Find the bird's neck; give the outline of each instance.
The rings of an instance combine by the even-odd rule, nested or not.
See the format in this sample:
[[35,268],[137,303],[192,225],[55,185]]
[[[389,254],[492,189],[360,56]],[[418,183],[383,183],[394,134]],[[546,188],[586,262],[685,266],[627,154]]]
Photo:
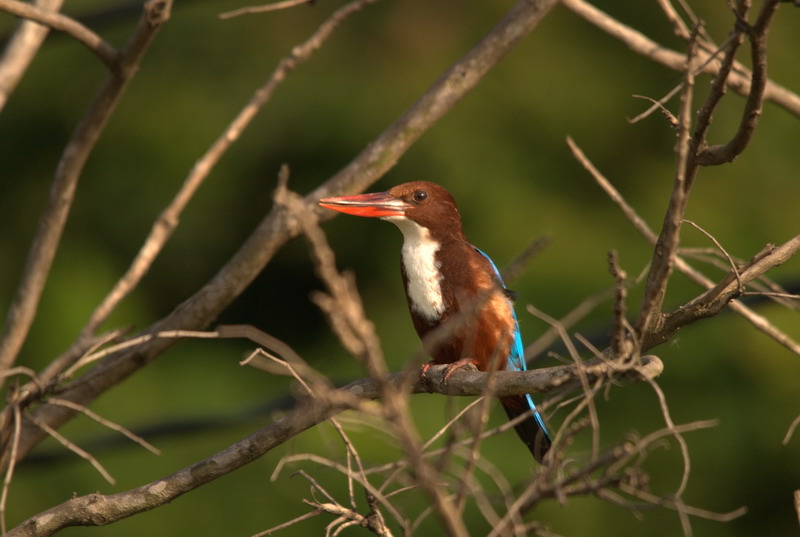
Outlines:
[[440,261],[438,255],[443,245],[443,241],[433,235],[429,229],[405,217],[389,217],[388,220],[397,225],[404,235],[404,242],[401,253],[401,259],[407,295],[411,311],[431,322],[435,322],[441,319],[445,313],[446,306],[442,290],[443,278]]

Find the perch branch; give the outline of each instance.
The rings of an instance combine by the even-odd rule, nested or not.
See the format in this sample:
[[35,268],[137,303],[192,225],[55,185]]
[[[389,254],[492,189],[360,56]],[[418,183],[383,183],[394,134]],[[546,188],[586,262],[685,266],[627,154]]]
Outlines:
[[[347,409],[357,407],[364,399],[375,399],[381,395],[381,384],[373,379],[365,378],[334,391],[325,401],[316,400],[309,404],[302,404],[278,420],[214,455],[168,476],[124,492],[108,495],[97,493],[76,497],[33,516],[8,532],[8,537],[47,537],[66,527],[106,525],[167,503],[180,496],[251,462],[305,430]],[[433,366],[429,371],[430,384],[420,381],[413,386],[413,393],[426,394],[431,390],[452,395],[485,395],[490,375],[494,388],[491,395],[511,395],[545,392],[575,381],[578,377],[578,366],[590,379],[615,377],[636,380],[644,380],[657,376],[664,369],[660,359],[654,356],[644,356],[641,365],[616,372],[613,362],[590,360],[580,366],[569,365],[522,372],[499,371],[491,374],[465,369],[455,370],[444,384],[445,366]],[[404,373],[393,373],[387,379],[399,386],[403,381]]]

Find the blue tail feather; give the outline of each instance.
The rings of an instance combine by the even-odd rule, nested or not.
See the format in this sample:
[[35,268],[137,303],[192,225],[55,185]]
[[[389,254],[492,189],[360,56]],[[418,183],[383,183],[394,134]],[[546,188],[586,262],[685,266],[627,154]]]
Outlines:
[[[529,448],[536,459],[540,461],[551,445],[551,438],[540,414],[537,410],[530,394],[519,397],[504,397],[500,398],[507,413],[511,419],[525,412],[534,411],[530,419],[525,419],[515,427],[520,437]],[[512,314],[514,321],[514,339],[507,360],[506,369],[512,371],[523,371],[527,370],[520,330],[515,312],[512,305]],[[499,271],[494,263],[488,255],[476,247],[475,250],[486,258],[492,267],[500,285],[504,290],[505,286]]]

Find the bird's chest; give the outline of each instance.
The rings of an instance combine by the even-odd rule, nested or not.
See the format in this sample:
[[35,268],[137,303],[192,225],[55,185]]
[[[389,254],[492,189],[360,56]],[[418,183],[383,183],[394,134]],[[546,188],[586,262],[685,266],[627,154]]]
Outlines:
[[445,303],[442,288],[442,282],[441,264],[436,257],[440,245],[435,241],[428,239],[426,240],[406,240],[403,247],[401,256],[404,279],[409,306],[412,312],[431,322],[440,320],[445,312]]

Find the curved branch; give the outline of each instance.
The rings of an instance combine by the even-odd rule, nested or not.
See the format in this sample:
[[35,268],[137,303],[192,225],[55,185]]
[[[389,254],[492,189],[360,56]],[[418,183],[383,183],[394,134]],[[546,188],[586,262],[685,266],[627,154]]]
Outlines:
[[[0,59],[0,112],[4,107],[7,101],[33,60],[50,29],[46,27],[29,20],[23,20],[19,24],[11,37],[7,42],[5,49]],[[34,0],[31,4],[43,9],[56,11],[63,5],[63,0]]]
[[[382,383],[366,377],[329,393],[324,401],[317,400],[308,404],[301,404],[282,418],[212,456],[168,476],[122,493],[107,495],[96,493],[74,498],[35,515],[7,533],[7,537],[47,537],[66,527],[106,525],[167,503],[186,493],[246,465],[305,430],[345,410],[358,407],[361,401],[380,397]],[[549,391],[577,379],[578,367],[571,365],[521,372],[502,372],[488,373],[465,369],[455,370],[444,385],[443,381],[446,366],[435,366],[429,369],[428,376],[432,383],[417,382],[413,389],[414,393],[427,393],[432,390],[453,395],[483,395],[490,383],[494,395],[511,395]],[[591,378],[608,377],[612,375],[641,380],[652,378],[661,373],[664,364],[656,356],[644,356],[639,366],[619,368],[612,362],[593,359],[580,365]],[[405,372],[391,374],[388,382],[399,385],[404,382]]]
[[33,4],[24,3],[17,0],[0,0],[0,9],[12,14],[41,24],[66,33],[84,45],[98,56],[109,69],[115,71],[119,57],[119,52],[94,32],[79,22],[56,11],[41,8]]
[[716,165],[731,162],[744,150],[751,140],[759,121],[762,112],[764,95],[768,79],[767,74],[767,39],[771,20],[779,5],[779,0],[772,0],[764,2],[760,15],[755,24],[749,28],[748,35],[751,45],[751,60],[753,64],[750,88],[738,130],[728,143],[709,147],[697,153],[697,163],[701,165]]

